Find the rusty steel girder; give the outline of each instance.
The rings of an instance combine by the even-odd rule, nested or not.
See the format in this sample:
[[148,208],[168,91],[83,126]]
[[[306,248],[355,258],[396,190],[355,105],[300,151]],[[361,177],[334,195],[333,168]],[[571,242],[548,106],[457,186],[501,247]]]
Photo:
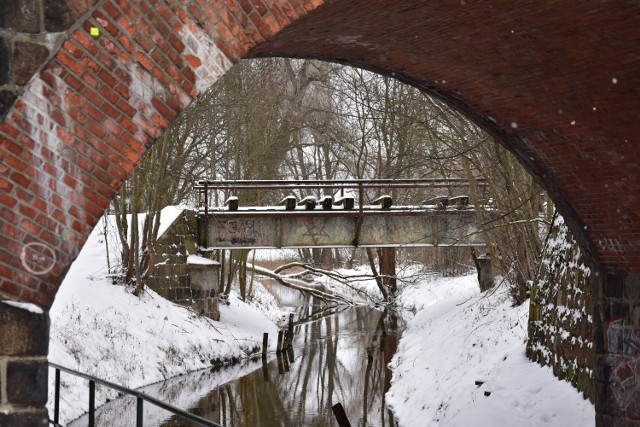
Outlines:
[[374,247],[391,246],[395,247],[418,246],[484,246],[480,231],[484,227],[479,222],[477,213],[474,209],[421,210],[413,209],[346,211],[289,211],[273,209],[266,211],[209,211],[207,216],[201,214],[199,222],[204,232],[199,234],[205,238],[201,245],[211,248],[245,249],[258,248],[364,247]]

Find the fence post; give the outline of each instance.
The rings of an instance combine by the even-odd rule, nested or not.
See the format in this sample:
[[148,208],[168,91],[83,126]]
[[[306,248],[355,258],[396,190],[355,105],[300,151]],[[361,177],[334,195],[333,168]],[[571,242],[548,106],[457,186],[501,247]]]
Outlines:
[[57,424],[59,420],[59,412],[60,390],[60,371],[59,369],[55,369],[55,380],[54,403],[54,423]]
[[88,413],[89,419],[89,427],[94,427],[95,425],[95,381],[91,380],[89,382],[89,415]]
[[339,426],[342,427],[351,427],[351,425],[349,421],[342,405],[339,402],[332,406],[332,410],[337,421]]
[[137,401],[136,422],[136,427],[143,427],[143,401],[142,397],[138,396],[137,397]]
[[283,331],[279,331],[278,333],[277,344],[277,349],[276,353],[279,354],[282,352],[283,338]]
[[283,358],[281,353],[277,353],[277,360],[278,372],[280,375],[284,374],[284,367]]
[[263,333],[262,355],[263,358],[267,358],[266,357],[268,346],[268,333],[264,332],[266,333]]
[[294,314],[290,312],[289,316],[289,320],[287,334],[287,348],[291,346],[293,341],[293,322]]

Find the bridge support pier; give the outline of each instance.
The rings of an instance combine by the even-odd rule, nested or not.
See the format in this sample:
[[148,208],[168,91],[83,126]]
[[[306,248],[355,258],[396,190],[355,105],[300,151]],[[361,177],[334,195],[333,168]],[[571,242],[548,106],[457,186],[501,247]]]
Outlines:
[[397,291],[396,266],[396,247],[383,247],[378,250],[380,269],[380,273],[383,277],[383,284],[389,293],[389,296],[395,295]]
[[594,376],[594,395],[597,427],[640,427],[640,273],[603,273],[595,274],[592,282],[593,308]]
[[48,425],[47,401],[48,371],[47,357],[49,341],[49,315],[34,305],[15,304],[7,301],[0,301],[0,426],[27,427]]

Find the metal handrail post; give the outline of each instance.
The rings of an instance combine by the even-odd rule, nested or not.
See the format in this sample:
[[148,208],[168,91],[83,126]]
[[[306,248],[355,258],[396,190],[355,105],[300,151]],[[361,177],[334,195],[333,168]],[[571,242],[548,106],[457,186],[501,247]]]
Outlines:
[[55,380],[54,403],[54,424],[58,424],[59,419],[60,401],[60,370],[55,368]]
[[[79,372],[55,363],[49,362],[49,366],[55,369],[66,372],[89,381],[89,390],[90,400],[89,404],[90,408],[89,413],[89,425],[94,427],[95,421],[95,385],[96,383],[128,395],[134,396],[181,417],[197,423],[204,426],[217,427],[221,427],[219,424],[183,410],[138,391],[132,390],[114,383],[86,374]],[[140,414],[143,414],[141,409]]]
[[139,396],[137,396],[137,402],[136,423],[136,427],[143,427],[143,399]]
[[95,425],[95,381],[91,380],[89,382],[89,414],[88,412],[89,420],[89,427],[94,427]]
[[208,218],[208,182],[205,182],[204,185],[204,196],[205,214],[205,218]]

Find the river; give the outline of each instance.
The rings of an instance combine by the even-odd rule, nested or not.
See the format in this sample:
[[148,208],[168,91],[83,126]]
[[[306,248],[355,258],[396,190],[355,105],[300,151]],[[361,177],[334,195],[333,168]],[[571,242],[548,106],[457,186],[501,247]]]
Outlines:
[[[394,416],[385,403],[385,394],[390,385],[391,372],[387,367],[396,349],[402,322],[399,317],[377,308],[365,306],[337,307],[331,310],[318,310],[297,292],[269,282],[267,286],[283,306],[295,314],[293,347],[279,356],[270,354],[265,363],[259,359],[220,369],[199,371],[139,389],[150,395],[228,427],[338,426],[331,409],[337,402],[342,404],[352,426],[396,426]],[[124,426],[135,425],[135,400],[131,398],[120,398],[104,405],[96,412],[96,426]],[[149,404],[145,404],[144,426],[193,426],[197,424],[182,420]],[[86,416],[69,425],[75,427],[87,425]]]

